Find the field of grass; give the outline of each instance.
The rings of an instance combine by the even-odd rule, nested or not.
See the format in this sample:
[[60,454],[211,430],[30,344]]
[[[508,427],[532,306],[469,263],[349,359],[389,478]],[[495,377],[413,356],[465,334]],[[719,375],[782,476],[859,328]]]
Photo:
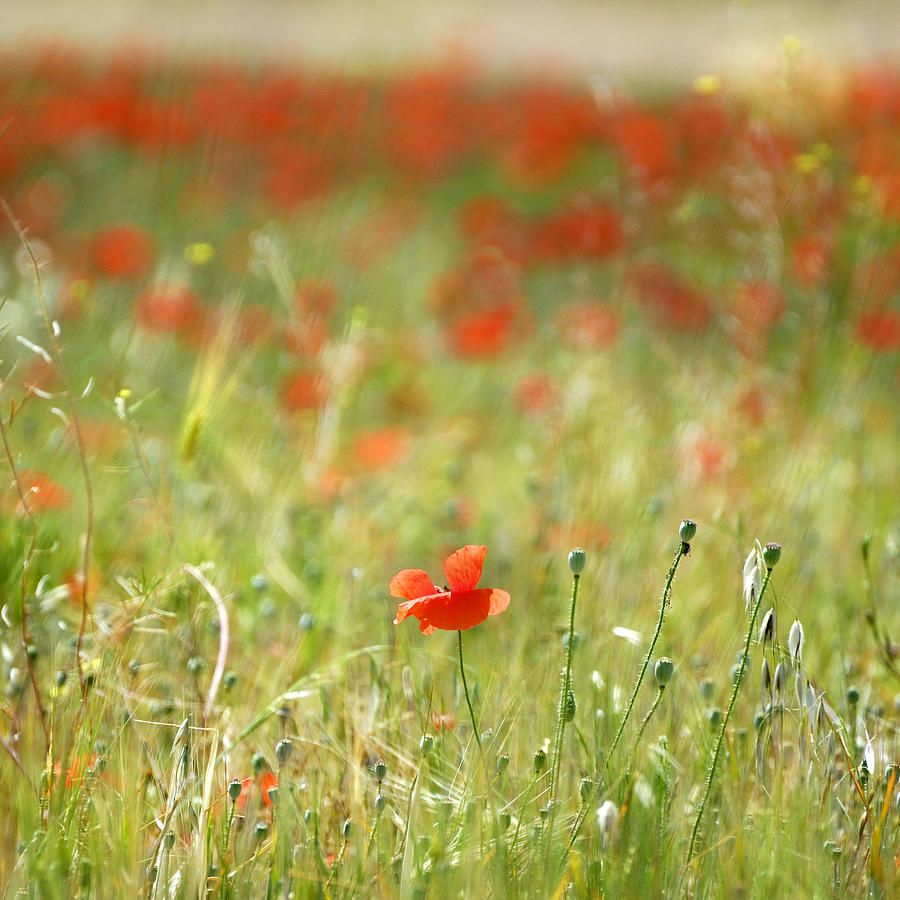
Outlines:
[[900,71],[814,71],[790,39],[771,80],[740,92],[709,76],[685,92],[628,96],[610,85],[498,79],[458,63],[381,78],[213,62],[175,64],[133,53],[102,59],[60,50],[0,58],[0,264],[3,482],[0,497],[0,777],[10,812],[0,823],[0,882],[6,897],[892,897],[900,863],[898,768],[900,506]]

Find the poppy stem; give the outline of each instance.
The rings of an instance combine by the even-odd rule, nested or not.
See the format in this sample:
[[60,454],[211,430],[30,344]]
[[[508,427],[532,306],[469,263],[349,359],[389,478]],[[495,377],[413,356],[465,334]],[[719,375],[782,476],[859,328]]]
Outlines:
[[465,669],[463,660],[462,637],[462,630],[458,630],[458,645],[460,669],[462,682],[466,701],[469,711],[472,723],[475,738],[480,750],[482,749],[481,744],[481,739],[473,707],[471,701],[465,673]]
[[566,661],[558,709],[558,717],[557,728],[554,740],[550,771],[550,805],[552,810],[555,803],[559,779],[559,772],[565,726],[571,720],[570,699],[572,692],[572,661],[575,639],[574,623],[579,581],[580,576],[574,573],[572,594],[570,608],[570,617],[569,630],[567,634]]

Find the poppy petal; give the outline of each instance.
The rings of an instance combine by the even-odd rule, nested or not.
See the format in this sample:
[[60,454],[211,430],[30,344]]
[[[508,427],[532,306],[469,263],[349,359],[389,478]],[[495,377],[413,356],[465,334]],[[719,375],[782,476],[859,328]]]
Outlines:
[[414,613],[421,621],[423,626],[448,630],[464,630],[476,626],[485,620],[489,614],[491,593],[491,589],[479,589],[479,590],[442,593],[420,603]]
[[498,589],[491,589],[489,609],[489,615],[495,615],[504,611],[508,606],[510,602],[510,594],[504,590]]
[[487,549],[485,545],[466,545],[446,559],[444,567],[447,583],[453,592],[469,592],[474,591],[480,578]]
[[425,571],[420,569],[406,569],[397,573],[391,580],[389,589],[392,596],[413,600],[436,593],[440,590],[431,580]]
[[[413,598],[399,604],[398,610],[393,624],[397,625],[410,615],[422,619],[422,609],[427,609],[427,603],[442,595],[435,587],[436,593],[423,597]],[[449,593],[444,592],[447,597]]]

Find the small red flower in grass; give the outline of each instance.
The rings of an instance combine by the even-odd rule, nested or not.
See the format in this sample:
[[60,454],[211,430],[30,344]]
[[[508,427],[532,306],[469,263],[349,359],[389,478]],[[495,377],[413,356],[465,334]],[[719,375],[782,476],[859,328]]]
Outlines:
[[503,612],[511,601],[507,591],[494,588],[477,588],[487,550],[485,546],[467,545],[446,558],[444,570],[448,587],[439,589],[422,569],[405,569],[395,575],[390,582],[390,591],[392,596],[406,599],[400,605],[393,624],[398,624],[410,615],[420,620],[420,632],[430,635],[437,628],[448,630],[465,630],[480,624],[489,616]]
[[260,776],[256,777],[250,776],[241,780],[242,790],[236,802],[239,811],[243,812],[254,787],[254,784],[258,782],[259,792],[262,799],[262,805],[267,806],[272,806],[272,801],[269,794],[270,790],[278,787],[277,778],[274,773],[270,771],[266,771]]

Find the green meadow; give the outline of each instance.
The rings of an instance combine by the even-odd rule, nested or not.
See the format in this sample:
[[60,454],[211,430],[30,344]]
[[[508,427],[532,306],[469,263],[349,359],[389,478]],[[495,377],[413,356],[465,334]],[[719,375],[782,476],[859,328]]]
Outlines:
[[7,897],[420,897],[893,897],[900,858],[897,751],[900,550],[900,72],[887,67],[823,73],[789,40],[769,78],[751,90],[710,75],[679,91],[489,75],[457,62],[381,76],[124,54],[100,58],[60,49],[0,59],[0,437],[3,471],[0,498],[0,780],[9,811],[0,822],[0,884]]

